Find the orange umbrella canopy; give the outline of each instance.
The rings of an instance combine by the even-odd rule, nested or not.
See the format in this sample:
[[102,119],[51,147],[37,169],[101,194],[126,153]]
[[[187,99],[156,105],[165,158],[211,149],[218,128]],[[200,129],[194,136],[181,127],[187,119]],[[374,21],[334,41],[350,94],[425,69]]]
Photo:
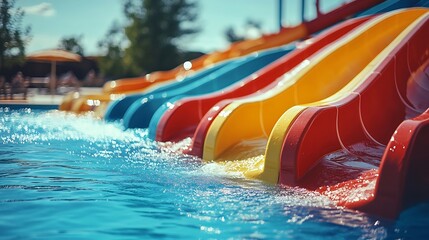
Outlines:
[[72,53],[67,51],[56,49],[52,49],[54,50],[45,50],[36,52],[28,55],[26,58],[31,61],[44,61],[65,62],[70,62],[68,61],[75,62],[79,62],[82,58],[77,54]]
[[36,61],[51,62],[51,75],[49,85],[49,87],[51,94],[54,94],[56,87],[56,62],[79,62],[82,58],[77,54],[72,53],[67,51],[56,49],[52,49],[54,50],[45,50],[37,52],[27,55],[26,59],[30,61]]

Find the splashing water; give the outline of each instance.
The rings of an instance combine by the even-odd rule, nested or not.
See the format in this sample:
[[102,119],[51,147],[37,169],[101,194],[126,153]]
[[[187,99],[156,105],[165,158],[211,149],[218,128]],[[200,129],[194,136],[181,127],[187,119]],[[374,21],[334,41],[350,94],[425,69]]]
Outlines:
[[[27,109],[16,111],[0,108],[0,231],[3,238],[42,239],[70,238],[75,239],[130,239],[153,238],[183,239],[208,238],[280,239],[293,238],[313,239],[329,237],[343,239],[398,238],[406,236],[421,237],[425,235],[428,218],[418,210],[413,209],[405,213],[406,218],[394,222],[339,208],[328,198],[316,192],[282,186],[267,185],[259,181],[246,179],[220,164],[202,162],[197,158],[181,154],[180,149],[186,148],[190,140],[186,140],[177,145],[158,144],[149,140],[145,129],[123,130],[117,125],[95,120],[89,116],[77,116],[55,111],[42,111]],[[429,208],[428,204],[418,207],[423,211]]]

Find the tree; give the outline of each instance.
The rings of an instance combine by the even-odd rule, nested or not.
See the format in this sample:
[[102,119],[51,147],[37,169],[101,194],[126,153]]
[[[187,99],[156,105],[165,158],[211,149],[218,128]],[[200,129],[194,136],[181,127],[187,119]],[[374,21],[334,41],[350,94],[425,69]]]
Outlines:
[[15,0],[1,0],[0,9],[0,75],[5,74],[5,70],[17,64],[23,63],[25,56],[25,46],[28,42],[30,38],[30,28],[28,27],[22,30],[21,22],[24,15],[23,9],[18,8],[14,9]]
[[123,31],[124,27],[117,22],[113,22],[112,26],[110,28],[106,34],[103,40],[99,41],[98,44],[99,48],[103,51],[104,56],[99,59],[99,64],[102,74],[111,78],[115,78],[128,77],[132,76],[125,65],[123,60],[125,52],[124,48],[127,42],[126,36]]
[[[110,40],[104,40],[104,47],[108,50],[107,55],[113,55],[120,58],[123,54],[122,62],[123,72],[132,75],[140,75],[154,71],[171,69],[180,63],[181,55],[180,45],[182,40],[187,36],[191,36],[198,32],[198,28],[194,25],[197,15],[196,3],[185,0],[126,0],[124,7],[124,12],[127,19],[124,29],[126,47],[124,48],[119,44],[106,44]],[[118,59],[112,59],[110,64],[107,64],[109,60],[104,58],[106,64],[104,66],[113,66],[113,61],[118,61]],[[105,68],[103,72],[109,72]]]
[[125,6],[125,13],[131,23],[125,29],[125,33],[130,42],[130,44],[125,53],[125,57],[126,64],[130,65],[133,72],[137,73],[148,72],[171,69],[179,64],[180,53],[178,47],[178,43],[179,39],[185,36],[194,34],[198,31],[191,23],[196,20],[197,15],[196,8],[196,3],[192,3],[186,0],[128,0]]
[[78,35],[80,36],[76,36],[64,37],[61,39],[59,45],[57,46],[61,49],[72,52],[78,54],[82,56],[84,55],[84,50],[81,43],[82,37],[82,35]]

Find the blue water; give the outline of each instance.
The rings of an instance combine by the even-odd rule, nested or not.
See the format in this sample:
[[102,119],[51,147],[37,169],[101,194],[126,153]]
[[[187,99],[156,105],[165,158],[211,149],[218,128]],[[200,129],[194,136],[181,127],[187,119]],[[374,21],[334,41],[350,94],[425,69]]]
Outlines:
[[429,236],[429,203],[421,204],[406,211],[395,221],[335,207],[328,199],[302,189],[267,185],[261,182],[244,179],[240,176],[227,174],[218,165],[202,163],[196,158],[175,153],[174,149],[162,147],[147,139],[147,130],[123,130],[116,125],[96,120],[88,116],[73,116],[56,111],[14,110],[0,107],[0,239],[199,239],[371,239],[424,238]]

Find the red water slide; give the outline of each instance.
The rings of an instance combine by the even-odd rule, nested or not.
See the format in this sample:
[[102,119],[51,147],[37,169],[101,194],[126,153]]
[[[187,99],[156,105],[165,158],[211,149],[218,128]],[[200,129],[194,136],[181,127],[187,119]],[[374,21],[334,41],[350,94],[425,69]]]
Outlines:
[[289,129],[283,143],[279,183],[294,186],[299,186],[319,191],[344,206],[374,213],[388,217],[396,217],[406,205],[429,195],[429,112],[424,112],[429,106],[429,45],[427,39],[429,28],[429,16],[425,14],[425,18],[421,21],[400,42],[380,64],[376,68],[355,91],[342,99],[329,105],[308,107],[300,113]]

